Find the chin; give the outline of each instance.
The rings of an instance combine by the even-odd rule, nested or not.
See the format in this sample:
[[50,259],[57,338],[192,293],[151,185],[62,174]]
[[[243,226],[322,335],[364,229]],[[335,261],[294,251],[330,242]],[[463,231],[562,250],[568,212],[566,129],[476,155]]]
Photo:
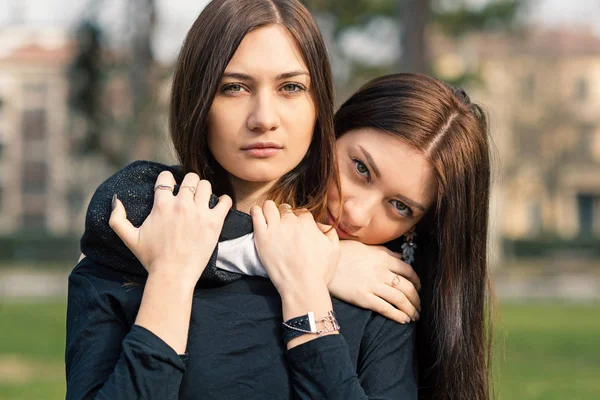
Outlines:
[[239,179],[247,182],[260,183],[264,183],[276,181],[289,172],[291,170],[279,171],[270,170],[268,171],[240,171],[240,173],[233,173]]
[[232,171],[233,175],[245,181],[252,182],[270,182],[278,180],[285,175],[294,169],[295,165],[278,165],[275,163],[254,163],[242,164],[240,163],[236,171]]

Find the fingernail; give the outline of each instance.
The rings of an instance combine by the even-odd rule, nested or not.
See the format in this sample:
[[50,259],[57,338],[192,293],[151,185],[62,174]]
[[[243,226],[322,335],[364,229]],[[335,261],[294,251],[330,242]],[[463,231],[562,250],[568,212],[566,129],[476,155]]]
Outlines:
[[415,313],[415,321],[418,321],[420,319],[420,315],[418,311]]
[[406,317],[404,321],[405,323],[409,323],[411,322],[411,318],[407,316]]
[[111,205],[111,210],[114,211],[116,207],[117,203],[117,199],[118,199],[116,192],[115,194],[113,194]]

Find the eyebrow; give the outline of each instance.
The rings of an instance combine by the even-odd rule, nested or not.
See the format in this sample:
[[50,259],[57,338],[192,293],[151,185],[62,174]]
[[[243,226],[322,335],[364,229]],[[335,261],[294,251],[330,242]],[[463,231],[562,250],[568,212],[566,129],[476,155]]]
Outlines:
[[[245,81],[252,81],[253,77],[248,74],[236,72],[226,72],[223,74],[223,78],[230,78],[237,79]],[[276,76],[276,80],[282,80],[291,78],[303,75],[310,76],[308,72],[299,70],[297,71],[292,71],[283,73]]]
[[417,202],[408,198],[407,197],[400,194],[396,194],[395,196],[399,198],[403,202],[409,206],[416,208],[417,208],[423,212],[426,212],[426,210],[424,206]]
[[381,178],[381,175],[370,153],[365,149],[362,146],[358,145],[358,146],[363,153],[367,161],[371,168],[374,172],[377,177],[377,178]]
[[[375,174],[377,178],[381,178],[381,175],[370,153],[365,149],[359,145],[358,146],[363,153],[368,163]],[[422,212],[426,212],[425,207],[421,204],[403,195],[399,194],[395,194],[395,197],[397,197],[409,206],[420,209]]]

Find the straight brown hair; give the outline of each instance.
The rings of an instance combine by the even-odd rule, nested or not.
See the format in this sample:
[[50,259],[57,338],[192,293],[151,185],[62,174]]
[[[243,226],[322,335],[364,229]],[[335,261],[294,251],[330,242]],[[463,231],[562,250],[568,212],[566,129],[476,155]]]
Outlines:
[[335,140],[333,130],[333,107],[334,101],[332,77],[325,43],[313,18],[303,5],[297,0],[212,0],[204,9],[189,30],[176,63],[170,105],[170,131],[176,152],[185,172],[195,172],[211,182],[214,194],[228,194],[235,200],[235,195],[229,179],[229,175],[210,153],[207,143],[207,116],[225,69],[244,37],[252,30],[276,23],[286,28],[294,38],[310,73],[312,98],[315,104],[317,120],[308,152],[298,166],[282,177],[266,196],[278,203],[288,203],[295,207],[304,207],[310,210],[317,219],[323,219],[326,212],[326,198],[329,181],[340,186],[335,157]]
[[490,398],[491,349],[492,331],[491,323],[492,307],[487,255],[489,194],[491,171],[488,132],[488,119],[483,109],[471,101],[463,90],[453,88],[436,79],[421,74],[395,74],[376,79],[366,84],[340,107],[335,117],[336,138],[354,129],[371,128],[395,135],[423,154],[433,166],[437,177],[437,200],[435,205],[417,225],[419,251],[416,268],[422,281],[422,313],[417,328],[416,354],[419,372],[419,399],[466,400],[486,400]]

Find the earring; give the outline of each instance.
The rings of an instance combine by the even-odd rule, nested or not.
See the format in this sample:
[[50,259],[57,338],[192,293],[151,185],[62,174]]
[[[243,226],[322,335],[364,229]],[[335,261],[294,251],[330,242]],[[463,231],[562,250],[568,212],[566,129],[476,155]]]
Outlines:
[[402,254],[402,260],[411,266],[414,261],[414,253],[417,246],[414,241],[417,237],[414,227],[410,230],[404,234],[404,242],[401,246]]

